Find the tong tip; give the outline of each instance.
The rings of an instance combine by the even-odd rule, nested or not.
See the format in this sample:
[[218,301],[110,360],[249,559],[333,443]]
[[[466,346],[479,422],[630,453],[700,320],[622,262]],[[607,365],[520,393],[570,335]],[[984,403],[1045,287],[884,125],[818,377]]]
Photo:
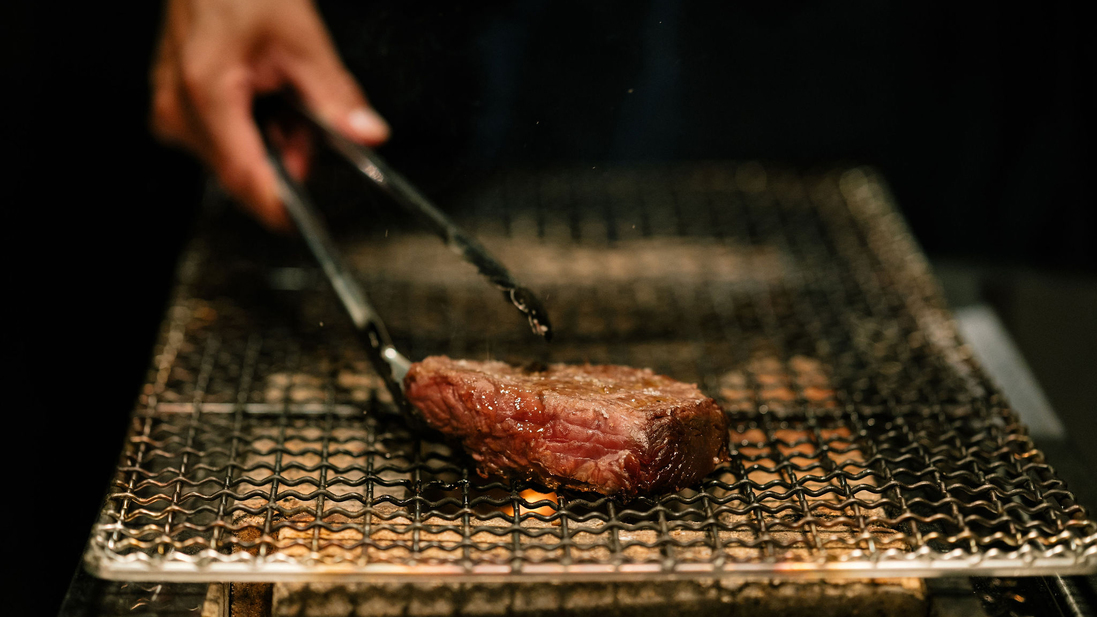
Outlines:
[[516,308],[526,316],[534,333],[540,335],[545,341],[552,341],[553,331],[545,309],[535,294],[527,288],[518,286],[507,292],[508,298]]

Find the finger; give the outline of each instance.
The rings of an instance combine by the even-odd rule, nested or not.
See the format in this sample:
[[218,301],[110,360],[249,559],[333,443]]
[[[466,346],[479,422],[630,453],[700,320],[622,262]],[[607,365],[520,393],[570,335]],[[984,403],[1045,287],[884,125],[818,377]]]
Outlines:
[[284,70],[287,76],[307,106],[333,127],[354,140],[369,145],[377,145],[386,141],[391,133],[387,123],[370,105],[353,77],[341,62],[328,34],[319,18],[313,15],[301,25],[302,29],[310,31],[308,36],[301,35],[287,39],[294,46],[288,49]]
[[194,115],[204,137],[204,154],[223,187],[270,229],[284,231],[292,228],[278,194],[274,173],[267,160],[262,138],[252,116],[250,87],[243,76],[226,75],[193,80],[204,84],[188,88]]
[[313,137],[311,131],[305,126],[299,122],[272,122],[268,132],[274,145],[281,154],[284,167],[291,177],[300,182],[305,180],[308,176],[313,149]]
[[179,143],[183,141],[182,137],[186,131],[184,115],[180,101],[181,94],[175,81],[172,77],[170,67],[157,67],[154,71],[152,89],[152,97],[149,120],[149,127],[154,136],[163,143]]
[[187,131],[187,121],[178,72],[178,60],[174,38],[169,34],[166,22],[157,48],[154,63],[149,75],[151,98],[148,121],[150,130],[155,137],[162,142],[186,146],[184,136]]
[[368,103],[352,77],[342,66],[332,67],[328,61],[323,61],[314,69],[298,69],[290,72],[290,79],[308,107],[334,128],[354,140],[369,145],[379,145],[389,139],[390,129],[387,123]]

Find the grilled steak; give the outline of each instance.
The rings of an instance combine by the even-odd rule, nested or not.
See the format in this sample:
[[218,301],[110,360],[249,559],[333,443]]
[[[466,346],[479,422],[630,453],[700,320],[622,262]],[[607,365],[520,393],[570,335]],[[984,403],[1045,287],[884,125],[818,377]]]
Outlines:
[[404,381],[406,394],[431,426],[460,441],[478,464],[481,475],[495,474],[536,480],[552,487],[565,487],[627,497],[643,493],[675,491],[699,481],[727,457],[727,421],[720,407],[695,387],[643,369],[606,365],[552,365],[542,370],[517,368],[501,362],[477,362],[435,356],[413,364]]

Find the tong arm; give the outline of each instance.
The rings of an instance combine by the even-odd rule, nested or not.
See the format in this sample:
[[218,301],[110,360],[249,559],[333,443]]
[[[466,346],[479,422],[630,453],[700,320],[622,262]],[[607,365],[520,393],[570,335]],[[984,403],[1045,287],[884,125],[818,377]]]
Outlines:
[[398,405],[407,406],[402,391],[402,382],[412,363],[395,348],[381,318],[369,303],[366,293],[339,251],[324,224],[318,211],[300,185],[290,178],[278,157],[268,145],[268,157],[275,172],[280,197],[302,236],[319,263],[345,309],[365,343],[368,355]]
[[297,104],[295,109],[324,135],[330,145],[366,177],[405,209],[419,216],[448,247],[478,269],[479,273],[502,292],[506,300],[515,306],[527,319],[532,330],[547,340],[552,338],[552,329],[546,311],[538,298],[532,291],[518,283],[503,264],[499,262],[478,242],[462,230],[443,212],[435,206],[409,182],[388,166],[384,160],[369,148],[352,141],[330,127],[305,107]]

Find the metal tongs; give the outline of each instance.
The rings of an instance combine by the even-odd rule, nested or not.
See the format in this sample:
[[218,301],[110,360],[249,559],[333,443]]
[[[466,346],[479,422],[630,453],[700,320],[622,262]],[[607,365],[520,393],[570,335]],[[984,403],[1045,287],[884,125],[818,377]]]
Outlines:
[[[407,411],[408,405],[403,393],[402,384],[411,364],[410,360],[396,349],[381,318],[371,305],[363,288],[334,242],[320,213],[303,187],[286,172],[276,148],[266,139],[268,157],[275,171],[280,196],[288,212],[325,274],[364,342],[368,356],[398,406]],[[450,248],[471,264],[527,318],[532,330],[546,340],[551,340],[552,332],[547,315],[539,299],[527,288],[520,285],[503,265],[491,256],[481,244],[463,231],[410,183],[390,168],[375,152],[344,137],[302,106],[291,102],[289,106],[317,130],[330,146],[398,204],[419,216]]]

